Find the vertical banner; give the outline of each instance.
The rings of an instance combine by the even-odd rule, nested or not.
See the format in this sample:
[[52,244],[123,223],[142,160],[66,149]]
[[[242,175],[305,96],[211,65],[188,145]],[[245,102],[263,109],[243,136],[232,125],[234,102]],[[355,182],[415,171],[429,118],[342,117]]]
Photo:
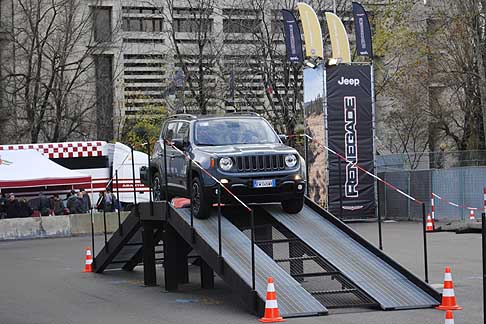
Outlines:
[[374,218],[376,206],[375,201],[375,180],[358,169],[356,164],[374,174],[374,123],[372,73],[372,65],[338,65],[327,68],[326,75],[327,107],[326,105],[328,147],[347,159],[347,163],[330,152],[328,157],[329,165],[328,198],[330,212],[343,219],[359,219]]
[[370,25],[367,13],[366,12],[362,5],[356,2],[352,2],[352,7],[355,25],[356,44],[357,52],[358,56],[367,56],[371,58],[373,57],[372,44],[372,37]]
[[331,44],[332,52],[332,58],[340,60],[340,63],[351,63],[351,59],[350,48],[348,37],[344,26],[342,22],[337,15],[327,12],[325,14],[329,32]]
[[[323,107],[324,101],[324,73],[322,64],[314,68],[304,68],[303,76],[304,92],[305,133],[313,138],[317,138],[319,143],[325,143],[325,120]],[[309,190],[309,197],[315,202],[324,208],[327,204],[327,172],[327,154],[323,148],[319,146],[318,142],[309,141],[307,166],[308,168],[308,175],[307,175]]]
[[323,59],[323,48],[322,33],[320,23],[316,14],[314,10],[309,5],[305,3],[299,2],[297,5],[299,12],[304,33],[304,37],[306,52],[306,57],[319,58]]
[[292,12],[288,10],[282,9],[284,28],[285,42],[286,46],[287,58],[289,62],[296,62],[298,63],[303,62],[303,56],[301,36],[300,30],[296,20]]

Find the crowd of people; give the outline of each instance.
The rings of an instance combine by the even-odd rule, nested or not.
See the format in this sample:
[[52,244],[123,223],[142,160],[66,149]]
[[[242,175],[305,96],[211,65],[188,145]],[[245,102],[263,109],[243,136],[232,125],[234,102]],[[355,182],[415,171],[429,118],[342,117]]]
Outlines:
[[[41,192],[37,198],[27,201],[25,198],[17,199],[14,193],[9,193],[7,196],[4,192],[0,197],[0,219],[7,218],[15,218],[56,215],[80,214],[90,212],[92,206],[90,197],[84,188],[78,191],[74,190],[67,194],[65,199],[61,199],[58,194],[54,194],[52,197],[48,197]],[[100,192],[99,198],[96,204],[95,209],[99,211],[104,211],[111,212],[120,207],[116,198],[110,190],[106,189],[104,192]]]

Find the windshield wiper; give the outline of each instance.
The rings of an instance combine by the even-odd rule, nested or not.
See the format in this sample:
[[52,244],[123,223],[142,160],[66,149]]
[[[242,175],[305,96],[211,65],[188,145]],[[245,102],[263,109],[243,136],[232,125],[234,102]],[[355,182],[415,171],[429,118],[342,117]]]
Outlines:
[[197,146],[218,146],[220,145],[209,143],[197,143]]

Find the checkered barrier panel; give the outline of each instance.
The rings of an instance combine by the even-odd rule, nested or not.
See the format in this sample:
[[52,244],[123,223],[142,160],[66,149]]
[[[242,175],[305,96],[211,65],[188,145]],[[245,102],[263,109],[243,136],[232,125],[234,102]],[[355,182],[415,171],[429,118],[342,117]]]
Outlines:
[[5,145],[0,145],[0,151],[33,149],[38,151],[50,159],[63,158],[92,157],[102,156],[102,148],[105,142],[99,141],[93,141],[89,142],[77,142],[55,143],[33,144]]

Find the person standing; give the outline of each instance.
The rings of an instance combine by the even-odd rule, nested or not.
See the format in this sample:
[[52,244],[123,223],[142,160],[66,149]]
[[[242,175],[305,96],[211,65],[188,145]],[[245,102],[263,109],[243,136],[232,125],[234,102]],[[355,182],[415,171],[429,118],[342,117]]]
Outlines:
[[105,210],[106,212],[110,212],[114,211],[115,203],[115,197],[113,193],[111,193],[110,189],[107,188],[105,191],[104,198],[105,206],[104,204]]
[[6,204],[6,208],[7,218],[18,218],[20,215],[21,210],[20,205],[20,204],[13,193],[10,193]]
[[90,211],[91,209],[91,202],[89,194],[88,194],[84,188],[83,187],[80,191],[82,202],[82,209],[85,213]]
[[64,206],[61,200],[60,199],[58,194],[54,194],[50,201],[50,209],[53,211],[54,215],[63,215],[64,211]]
[[0,200],[0,219],[6,218],[7,216],[6,203],[7,205],[7,198],[5,194],[6,193],[1,193]]
[[104,192],[99,192],[99,196],[96,204],[96,208],[98,212],[100,212],[104,210],[105,202],[104,196]]
[[41,216],[48,216],[50,207],[49,199],[41,192],[39,195],[39,210],[41,214]]
[[70,194],[70,196],[67,201],[67,207],[69,210],[70,214],[75,214],[82,213],[81,202],[81,201],[74,190],[72,190]]
[[[18,217],[31,217],[33,213],[33,212],[32,208],[28,205],[28,203],[25,198],[22,198],[19,203],[19,213]],[[43,215],[41,216],[45,216],[47,215]]]

